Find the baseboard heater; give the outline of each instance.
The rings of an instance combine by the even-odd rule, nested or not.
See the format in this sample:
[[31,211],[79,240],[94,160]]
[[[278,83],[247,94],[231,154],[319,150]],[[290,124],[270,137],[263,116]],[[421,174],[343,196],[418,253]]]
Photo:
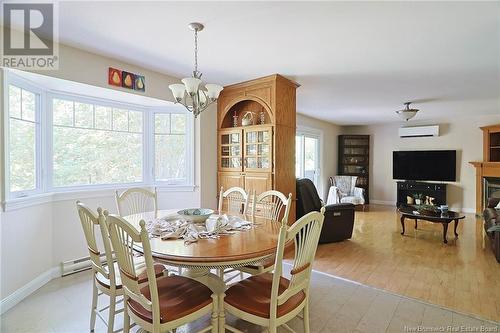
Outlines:
[[[63,277],[66,276],[83,271],[87,270],[92,268],[92,264],[91,261],[90,256],[86,256],[81,258],[63,262],[61,264],[61,274]],[[100,256],[101,262],[105,263],[106,259],[105,254],[101,254]]]

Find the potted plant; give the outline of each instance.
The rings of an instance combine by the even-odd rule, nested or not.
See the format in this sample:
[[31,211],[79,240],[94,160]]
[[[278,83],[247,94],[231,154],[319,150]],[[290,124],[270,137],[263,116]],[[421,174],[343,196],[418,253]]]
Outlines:
[[416,205],[420,205],[422,204],[422,200],[423,196],[421,193],[417,193],[413,195],[414,199],[415,199],[415,203]]

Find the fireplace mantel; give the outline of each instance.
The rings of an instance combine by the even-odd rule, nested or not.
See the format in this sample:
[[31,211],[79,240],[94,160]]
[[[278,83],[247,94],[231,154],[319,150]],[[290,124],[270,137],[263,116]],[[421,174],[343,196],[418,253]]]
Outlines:
[[472,164],[475,168],[476,172],[476,214],[480,215],[485,207],[485,203],[483,195],[483,190],[484,183],[483,178],[488,177],[500,177],[500,162],[473,161],[468,163]]

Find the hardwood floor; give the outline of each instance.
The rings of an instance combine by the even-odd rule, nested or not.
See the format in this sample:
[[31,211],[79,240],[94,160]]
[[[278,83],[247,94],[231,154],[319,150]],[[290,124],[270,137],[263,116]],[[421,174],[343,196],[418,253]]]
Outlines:
[[401,227],[398,214],[393,207],[371,205],[367,212],[356,211],[355,228],[352,240],[335,243],[320,245],[317,251],[314,269],[406,296],[415,298],[463,312],[473,314],[486,319],[500,321],[500,264],[496,262],[487,239],[484,250],[482,246],[482,220],[469,213],[460,223],[458,228],[459,240],[454,240],[453,227],[448,229],[448,244],[442,243],[442,226],[431,222],[419,221],[418,230],[414,230],[414,221],[406,220],[406,236],[400,235]]

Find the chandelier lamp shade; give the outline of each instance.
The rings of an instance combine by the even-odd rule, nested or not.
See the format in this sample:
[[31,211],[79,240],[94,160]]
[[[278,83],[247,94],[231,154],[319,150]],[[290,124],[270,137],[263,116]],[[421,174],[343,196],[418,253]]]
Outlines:
[[408,121],[408,120],[412,119],[416,115],[419,110],[418,109],[410,108],[410,104],[413,102],[406,102],[405,104],[404,102],[405,107],[404,109],[396,111],[396,112],[402,120]]
[[200,23],[190,23],[189,28],[194,31],[194,70],[191,77],[182,79],[182,84],[172,84],[168,86],[172,92],[174,99],[174,103],[180,103],[190,112],[192,112],[195,118],[210,105],[215,102],[216,102],[223,87],[217,84],[202,84],[202,73],[198,71],[198,32],[203,30],[204,26]]

